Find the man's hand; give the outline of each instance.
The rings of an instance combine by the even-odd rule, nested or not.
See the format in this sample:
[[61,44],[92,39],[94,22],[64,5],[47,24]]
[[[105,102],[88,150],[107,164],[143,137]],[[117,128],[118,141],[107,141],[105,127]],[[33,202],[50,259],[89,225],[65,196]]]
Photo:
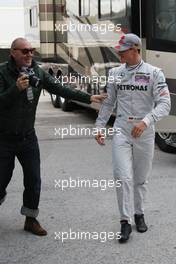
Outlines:
[[100,103],[106,98],[108,97],[108,95],[104,93],[100,95],[92,95],[90,98],[90,100],[91,102]]
[[135,138],[140,137],[147,126],[143,121],[141,121],[135,125],[132,130],[131,135]]
[[99,132],[98,133],[95,137],[96,140],[99,145],[105,145],[105,138],[104,134],[103,134]]
[[24,74],[24,75],[21,76],[17,79],[16,84],[16,85],[20,91],[22,91],[28,88],[29,86],[29,80],[28,76]]

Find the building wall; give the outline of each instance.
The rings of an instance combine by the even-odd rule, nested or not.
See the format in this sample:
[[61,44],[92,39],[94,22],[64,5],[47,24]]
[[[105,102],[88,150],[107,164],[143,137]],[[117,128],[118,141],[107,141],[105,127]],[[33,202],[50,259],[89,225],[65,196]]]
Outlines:
[[[22,37],[26,38],[31,42],[34,47],[39,48],[40,46],[40,41],[39,18],[39,11],[38,0],[3,0],[5,1],[0,1],[0,26],[1,30],[0,37],[0,62],[2,62],[8,59],[9,54],[9,50],[12,42],[15,38]],[[30,10],[34,7],[36,7],[36,16],[37,22],[36,26],[31,26],[30,23]]]
[[19,36],[24,37],[25,33],[24,22],[24,11],[23,0],[7,0],[5,1],[0,1],[0,27],[1,31],[0,36],[0,48],[7,49],[10,47],[12,41]]

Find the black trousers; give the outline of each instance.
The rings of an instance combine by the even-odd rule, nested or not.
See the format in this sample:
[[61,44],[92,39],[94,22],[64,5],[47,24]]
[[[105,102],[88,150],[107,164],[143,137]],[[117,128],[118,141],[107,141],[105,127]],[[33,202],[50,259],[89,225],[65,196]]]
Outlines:
[[22,134],[15,135],[9,134],[0,134],[0,202],[5,197],[6,193],[6,189],[11,179],[15,165],[15,156],[19,161],[23,170],[23,177],[24,175],[23,182],[24,186],[23,199],[23,204],[22,208],[25,209],[22,214],[29,216],[37,216],[36,214],[38,210],[39,201],[40,197],[41,184],[40,169],[40,154],[39,150],[38,141],[34,130],[22,135]]

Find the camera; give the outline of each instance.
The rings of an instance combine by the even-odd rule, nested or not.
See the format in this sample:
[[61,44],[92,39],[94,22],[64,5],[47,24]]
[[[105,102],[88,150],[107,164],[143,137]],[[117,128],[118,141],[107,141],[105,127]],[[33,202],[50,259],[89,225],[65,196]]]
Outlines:
[[20,72],[20,76],[24,75],[23,74],[27,75],[26,79],[27,77],[29,80],[29,85],[33,87],[37,88],[41,82],[40,78],[38,78],[35,74],[35,73],[32,68],[30,68],[22,67]]

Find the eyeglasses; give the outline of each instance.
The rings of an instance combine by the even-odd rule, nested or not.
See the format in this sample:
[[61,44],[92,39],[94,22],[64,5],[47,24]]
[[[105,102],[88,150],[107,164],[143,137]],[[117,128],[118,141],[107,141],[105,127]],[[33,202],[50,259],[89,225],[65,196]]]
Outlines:
[[29,52],[33,54],[35,52],[35,48],[28,49],[26,48],[22,49],[18,48],[14,48],[14,50],[20,50],[21,51],[23,55],[29,54]]

